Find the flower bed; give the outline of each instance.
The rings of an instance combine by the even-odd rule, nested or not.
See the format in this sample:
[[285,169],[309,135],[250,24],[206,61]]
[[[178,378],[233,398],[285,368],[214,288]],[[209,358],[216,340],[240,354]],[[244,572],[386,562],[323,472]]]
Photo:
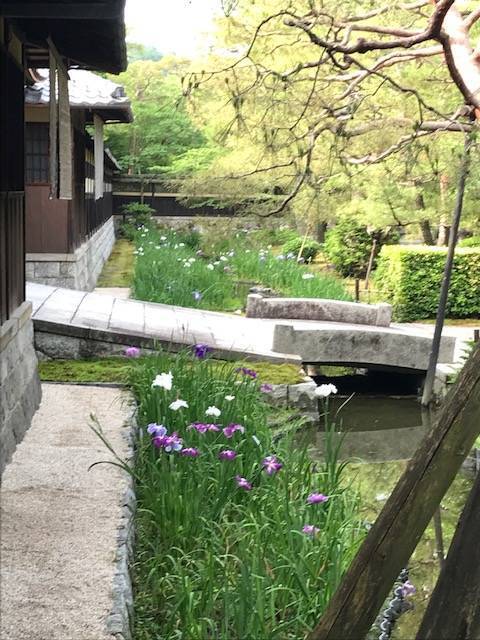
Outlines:
[[342,482],[344,466],[337,463],[338,448],[330,432],[327,462],[313,464],[306,447],[288,436],[275,438],[267,423],[269,409],[263,399],[256,372],[246,367],[215,366],[207,359],[184,353],[173,358],[162,354],[132,361],[132,386],[139,403],[140,433],[134,472],[138,502],[137,543],[134,581],[136,596],[135,639],[143,640],[184,638],[238,640],[246,638],[304,638],[318,620],[357,547],[362,534],[357,515],[357,497]]
[[347,300],[351,299],[341,282],[333,276],[312,274],[304,264],[298,262],[293,254],[275,256],[269,249],[252,249],[246,233],[230,240],[230,246],[219,253],[207,253],[198,247],[198,237],[169,231],[164,233],[155,228],[142,228],[136,235],[136,258],[133,287],[133,297],[143,300],[183,306],[217,310],[235,310],[244,307],[249,286],[238,282],[244,280],[259,283],[287,296]]

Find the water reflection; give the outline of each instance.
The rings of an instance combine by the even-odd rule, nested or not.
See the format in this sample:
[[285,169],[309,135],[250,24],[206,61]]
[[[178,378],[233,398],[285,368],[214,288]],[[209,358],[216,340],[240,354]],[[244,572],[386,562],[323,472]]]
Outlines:
[[[346,402],[346,398],[335,397],[330,400],[329,413],[344,438],[341,453],[342,458],[355,458],[373,462],[403,460],[411,458],[429,428],[428,418],[415,397],[375,397],[355,396]],[[324,450],[324,433],[322,429],[311,427],[306,435],[313,446],[314,453],[321,457]]]

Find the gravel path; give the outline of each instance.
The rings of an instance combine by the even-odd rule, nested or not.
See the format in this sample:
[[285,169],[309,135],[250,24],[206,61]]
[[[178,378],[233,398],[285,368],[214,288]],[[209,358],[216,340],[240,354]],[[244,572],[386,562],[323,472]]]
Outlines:
[[106,632],[106,619],[112,609],[112,585],[115,569],[115,557],[122,499],[127,486],[125,474],[119,469],[110,465],[100,465],[88,471],[89,464],[109,457],[104,445],[89,427],[90,413],[95,413],[107,438],[118,452],[124,456],[127,449],[125,438],[127,421],[132,412],[127,393],[116,389],[67,385],[43,384],[43,401],[29,430],[3,475],[1,493],[1,510],[0,637],[4,640],[100,640],[113,637]]

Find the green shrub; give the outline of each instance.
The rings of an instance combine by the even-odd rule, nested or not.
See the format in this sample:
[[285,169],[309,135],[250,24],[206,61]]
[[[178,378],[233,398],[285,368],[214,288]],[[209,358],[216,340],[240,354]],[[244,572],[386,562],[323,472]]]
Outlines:
[[[312,261],[321,249],[321,245],[316,241],[310,238],[307,238],[304,243],[304,238],[297,236],[284,243],[282,247],[282,253],[285,255],[292,254],[296,257],[301,257],[306,261]],[[302,254],[299,256],[300,249]]]
[[121,206],[121,210],[124,217],[124,221],[120,226],[120,235],[130,240],[134,239],[136,231],[141,227],[149,227],[152,223],[152,216],[155,210],[148,205],[137,202],[134,202]]
[[332,229],[327,232],[324,247],[324,251],[327,257],[335,267],[340,274],[345,277],[363,277],[366,272],[371,251],[373,240],[366,228],[353,220],[343,220]]
[[480,235],[473,235],[475,236],[468,237],[463,239],[459,241],[458,246],[463,247],[480,247]]
[[[446,248],[422,246],[418,247],[406,246],[384,246],[381,251],[375,276],[377,287],[384,299],[393,305],[395,318],[399,321],[411,321],[435,317],[437,311],[441,284],[446,256]],[[447,315],[452,318],[477,317],[480,313],[480,248],[459,248],[456,253],[452,275],[447,310]]]

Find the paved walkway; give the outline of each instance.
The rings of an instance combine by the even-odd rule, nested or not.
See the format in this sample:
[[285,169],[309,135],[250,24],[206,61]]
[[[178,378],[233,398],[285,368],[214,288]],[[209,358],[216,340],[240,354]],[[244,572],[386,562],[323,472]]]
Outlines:
[[117,298],[124,299],[130,299],[131,289],[128,287],[96,287],[93,292],[96,293],[113,296]]
[[[60,334],[62,325],[72,329],[89,329],[125,336],[128,344],[128,336],[155,340],[159,342],[191,345],[195,343],[206,343],[219,352],[232,354],[238,357],[253,357],[275,361],[300,362],[298,354],[280,353],[272,350],[275,325],[293,325],[296,330],[311,329],[329,332],[339,332],[340,337],[350,330],[362,333],[373,333],[401,338],[412,337],[424,341],[433,334],[433,325],[392,324],[389,328],[363,325],[350,325],[343,323],[285,320],[253,319],[231,314],[145,302],[129,299],[122,299],[107,293],[85,292],[32,283],[27,283],[27,299],[33,303],[33,318],[37,328],[58,324]],[[462,335],[462,339],[473,334],[473,329],[460,331],[454,327],[452,332],[447,328],[444,335]]]
[[112,610],[112,591],[118,528],[121,522],[121,503],[126,487],[125,475],[119,469],[110,465],[100,465],[88,471],[89,466],[97,461],[111,458],[102,442],[89,428],[90,412],[96,413],[106,436],[120,454],[125,454],[126,442],[122,435],[131,412],[126,402],[126,392],[108,388],[44,384],[42,403],[24,440],[18,447],[2,478],[1,499],[1,560],[0,637],[5,640],[101,640],[113,638],[106,630],[106,620]]

